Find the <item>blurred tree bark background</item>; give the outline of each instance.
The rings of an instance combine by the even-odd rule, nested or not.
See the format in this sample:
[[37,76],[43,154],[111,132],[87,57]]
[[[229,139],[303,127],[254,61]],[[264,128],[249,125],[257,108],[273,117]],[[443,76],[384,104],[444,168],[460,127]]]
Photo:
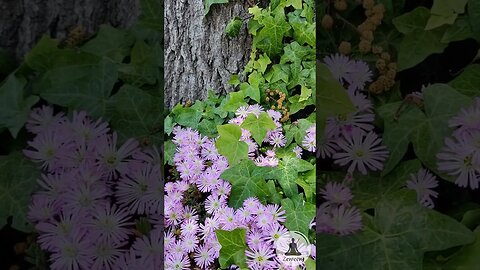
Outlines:
[[230,0],[228,4],[216,4],[212,5],[208,14],[204,16],[204,0],[165,0],[165,93],[164,99],[166,108],[169,109],[179,102],[193,101],[206,98],[209,89],[222,94],[233,91],[233,87],[228,85],[231,75],[242,71],[250,56],[251,39],[247,33],[247,27],[245,22],[237,38],[228,38],[224,30],[229,21],[236,16],[243,18],[248,16],[249,1],[241,0]]
[[21,61],[26,52],[28,52],[45,33],[53,38],[64,39],[73,28],[82,28],[89,36],[96,32],[101,24],[109,24],[115,27],[125,28],[135,22],[139,15],[139,0],[0,0],[0,49],[3,51],[3,55],[9,54],[13,56],[17,63]]

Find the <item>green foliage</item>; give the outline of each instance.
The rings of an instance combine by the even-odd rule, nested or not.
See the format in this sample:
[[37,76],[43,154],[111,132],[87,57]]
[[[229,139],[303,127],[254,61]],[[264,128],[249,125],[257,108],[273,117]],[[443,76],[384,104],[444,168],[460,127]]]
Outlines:
[[247,247],[246,242],[246,230],[237,228],[231,231],[217,230],[215,231],[218,241],[222,247],[221,247],[219,260],[221,268],[226,268],[233,264],[238,266],[242,268],[247,268],[246,260],[245,251]]
[[225,29],[225,33],[230,37],[233,38],[238,36],[241,28],[243,24],[243,21],[238,17],[236,17],[230,21],[227,25]]
[[281,187],[284,193],[287,197],[291,198],[298,194],[298,190],[296,182],[298,178],[300,172],[305,172],[314,169],[313,165],[307,161],[298,158],[293,156],[285,156],[281,158],[279,165],[275,169],[270,176],[277,180]]
[[457,18],[459,14],[463,13],[465,10],[465,6],[469,0],[459,0],[455,1],[441,0],[435,0],[432,7],[430,12],[431,14],[426,26],[425,25],[425,30],[429,30],[446,24],[453,24]]
[[267,113],[263,112],[257,117],[253,114],[249,115],[242,124],[241,127],[251,132],[252,137],[258,144],[262,144],[262,143],[265,138],[267,131],[272,130],[276,128],[275,124],[271,118]]
[[282,206],[286,212],[286,219],[285,226],[291,231],[298,231],[304,234],[308,236],[309,226],[315,215],[316,211],[315,205],[308,202],[304,202],[300,196],[295,196],[295,197],[282,200]]
[[12,74],[7,79],[1,87],[0,85],[0,128],[8,128],[12,136],[16,137],[19,131],[27,120],[31,107],[38,102],[39,98],[36,96],[25,96],[25,92],[24,90],[26,82],[24,79],[20,79]]
[[163,118],[162,111],[162,100],[145,92],[135,87],[126,85],[122,87],[120,91],[109,99],[107,103],[107,115],[113,128],[118,132],[120,140],[123,141],[129,138],[149,139],[153,143],[160,145],[162,142],[162,135],[158,134],[161,130]]
[[266,177],[272,169],[268,167],[260,167],[255,165],[253,161],[249,160],[244,160],[239,163],[229,168],[222,173],[221,178],[229,181],[232,185],[231,195],[229,199],[229,205],[236,209],[242,207],[243,201],[250,197],[256,197],[260,200],[265,203],[270,195],[266,181]]
[[6,224],[8,216],[13,216],[12,227],[27,232],[31,231],[32,227],[27,218],[28,205],[29,205],[31,198],[31,194],[36,190],[36,180],[40,175],[37,169],[30,161],[26,160],[20,152],[13,152],[6,156],[0,156],[0,227],[2,227]]
[[440,250],[471,243],[476,239],[472,232],[453,219],[436,211],[424,208],[416,202],[415,196],[412,192],[402,191],[380,201],[375,208],[375,216],[364,215],[365,227],[362,232],[347,236],[337,236],[322,234],[317,235],[318,242],[323,244],[318,247],[317,259],[319,264],[328,269],[347,269],[351,270],[360,269],[385,269],[394,270],[413,269],[422,269],[423,254],[428,251]]
[[216,142],[216,146],[220,154],[224,156],[228,159],[230,165],[234,165],[243,159],[248,159],[248,146],[246,142],[240,141],[241,133],[241,129],[239,126],[232,124],[227,124],[225,125],[217,126],[218,133],[220,136]]
[[449,82],[449,85],[455,89],[462,94],[473,98],[480,95],[480,64],[474,64],[466,67],[464,71],[456,78]]

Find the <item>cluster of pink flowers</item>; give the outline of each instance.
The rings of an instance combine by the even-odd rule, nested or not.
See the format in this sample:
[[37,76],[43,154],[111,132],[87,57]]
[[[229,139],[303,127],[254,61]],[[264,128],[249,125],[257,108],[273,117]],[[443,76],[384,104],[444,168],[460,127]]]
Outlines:
[[480,98],[477,97],[471,106],[464,108],[448,122],[450,127],[454,129],[452,136],[445,139],[445,145],[437,156],[437,165],[439,170],[455,178],[455,183],[461,187],[469,187],[472,189],[478,189],[480,180]]
[[[247,230],[247,245],[246,256],[249,269],[279,269],[280,265],[274,253],[276,241],[288,231],[282,223],[286,221],[284,209],[277,205],[264,205],[257,199],[252,197],[245,200],[242,207],[238,209],[231,208],[227,204],[231,189],[231,184],[219,177],[229,166],[227,159],[219,154],[215,146],[214,140],[208,138],[189,128],[183,128],[176,126],[173,132],[174,136],[172,140],[177,147],[173,159],[180,178],[176,181],[166,183],[165,188],[165,269],[190,269],[196,266],[202,269],[208,269],[213,266],[220,255],[221,246],[217,239],[215,231],[220,230],[230,231],[240,227]],[[183,203],[188,191],[193,188],[201,191],[206,199],[202,210],[206,212],[203,216],[191,206]],[[235,121],[241,122],[243,116],[239,114]],[[242,138],[247,142],[251,138]],[[276,136],[273,131],[270,136]],[[269,151],[267,157],[272,156]]]
[[353,197],[350,189],[343,184],[335,182],[328,182],[324,188],[319,192],[325,201],[317,208],[316,217],[316,231],[322,233],[326,233],[342,235],[347,235],[356,232],[362,228],[362,221],[361,214],[358,208],[350,204],[351,200]]
[[[44,106],[33,110],[25,128],[36,136],[28,143],[28,147],[23,153],[34,162],[39,164],[43,172],[42,178],[37,181],[42,189],[33,194],[28,217],[39,233],[38,241],[42,249],[49,253],[52,269],[159,269],[163,263],[162,252],[162,234],[160,230],[163,194],[161,179],[161,162],[159,153],[155,148],[142,149],[136,140],[130,139],[118,148],[117,143],[117,133],[111,132],[106,122],[92,120],[85,112],[74,112],[71,121],[62,113],[54,114],[53,108]],[[146,218],[154,227],[145,236],[135,231],[135,220],[141,217]]]
[[322,158],[333,158],[335,164],[343,166],[349,165],[348,172],[351,173],[358,169],[363,175],[367,174],[368,170],[375,171],[383,170],[383,163],[388,156],[388,152],[385,146],[381,145],[381,139],[373,131],[374,127],[373,122],[375,118],[371,101],[363,94],[365,84],[371,80],[372,73],[365,62],[352,60],[345,56],[341,55],[333,55],[325,57],[324,61],[332,73],[346,88],[349,96],[356,109],[354,112],[344,115],[340,115],[328,118],[325,130],[320,139],[318,152],[318,156]]

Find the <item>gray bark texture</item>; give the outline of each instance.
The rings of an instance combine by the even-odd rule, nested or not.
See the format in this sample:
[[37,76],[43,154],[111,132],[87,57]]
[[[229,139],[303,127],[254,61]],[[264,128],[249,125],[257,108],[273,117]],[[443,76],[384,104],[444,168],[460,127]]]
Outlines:
[[227,37],[224,30],[229,21],[236,16],[243,18],[248,17],[248,1],[242,0],[232,0],[227,4],[213,4],[207,16],[204,16],[203,0],[165,0],[165,86],[164,99],[166,108],[170,109],[179,102],[193,101],[206,98],[208,90],[212,89],[217,93],[224,94],[234,90],[228,83],[232,74],[241,72],[250,57],[251,39],[247,33],[246,22],[242,27],[239,36],[235,38]]
[[25,53],[29,51],[44,34],[51,36],[53,38],[63,39],[67,36],[69,31],[76,27],[80,27],[85,30],[87,35],[91,35],[95,33],[101,24],[109,24],[115,27],[125,27],[130,25],[138,19],[139,11],[139,0],[0,0],[0,47],[12,51],[15,55],[17,60],[21,60]]

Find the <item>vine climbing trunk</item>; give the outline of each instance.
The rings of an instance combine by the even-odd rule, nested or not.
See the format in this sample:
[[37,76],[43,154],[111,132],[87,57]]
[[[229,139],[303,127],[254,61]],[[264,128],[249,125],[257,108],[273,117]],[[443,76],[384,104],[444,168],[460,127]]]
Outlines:
[[239,35],[235,38],[226,37],[224,30],[229,21],[236,16],[243,18],[248,17],[248,1],[240,0],[232,0],[227,4],[213,4],[208,15],[204,16],[203,0],[165,0],[165,108],[172,108],[176,103],[205,98],[209,89],[222,94],[232,91],[233,87],[228,84],[231,74],[240,72],[248,61],[250,53],[251,39],[246,32],[246,22],[242,27]]
[[134,22],[139,14],[139,0],[121,0],[109,1],[87,0],[30,0],[26,1],[14,0],[0,0],[0,47],[13,53],[18,61],[22,59],[23,55],[33,47],[42,35],[46,34],[52,37],[61,39],[65,38],[72,29],[77,28],[81,28],[85,31],[87,35],[95,33],[101,24],[109,24],[113,26],[122,28],[128,26]]

